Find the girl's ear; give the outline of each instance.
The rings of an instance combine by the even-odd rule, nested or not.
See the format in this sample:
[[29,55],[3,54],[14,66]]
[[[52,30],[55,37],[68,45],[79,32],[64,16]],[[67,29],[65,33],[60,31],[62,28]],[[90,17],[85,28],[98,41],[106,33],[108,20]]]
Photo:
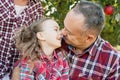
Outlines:
[[45,40],[43,35],[42,32],[37,32],[37,34],[36,35],[39,40]]

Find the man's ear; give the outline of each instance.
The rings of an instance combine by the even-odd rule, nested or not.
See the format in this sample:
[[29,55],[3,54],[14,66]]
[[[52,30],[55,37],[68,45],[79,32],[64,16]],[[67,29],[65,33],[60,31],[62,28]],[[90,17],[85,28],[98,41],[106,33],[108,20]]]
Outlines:
[[43,35],[42,32],[37,32],[37,34],[36,35],[39,40],[45,40]]
[[90,42],[94,41],[95,37],[94,35],[90,34],[89,33],[86,41],[89,42]]

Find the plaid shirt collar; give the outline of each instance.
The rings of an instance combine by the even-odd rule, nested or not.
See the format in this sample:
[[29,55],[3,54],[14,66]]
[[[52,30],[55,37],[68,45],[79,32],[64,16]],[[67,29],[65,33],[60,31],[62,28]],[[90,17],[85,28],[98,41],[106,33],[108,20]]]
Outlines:
[[[55,50],[54,49],[52,56],[51,55],[51,60],[55,61],[53,60],[58,58],[58,56]],[[48,58],[44,53],[42,54],[41,54],[40,58],[43,60],[48,59]]]
[[98,36],[97,40],[95,42],[88,50],[88,51],[91,56],[95,56],[95,55],[97,51],[98,48],[99,50],[100,43],[103,42],[103,38],[102,40],[100,36]]
[[[102,37],[98,36],[98,37],[94,43],[95,44],[93,44],[88,48],[85,50],[83,54],[76,54],[78,57],[83,55],[84,54],[90,54],[91,56],[95,56],[97,50],[99,45],[100,45],[100,42],[104,40],[100,38]],[[75,49],[76,51],[75,47],[74,47],[70,45],[68,45],[68,49],[70,49],[73,53],[77,53],[76,52]],[[93,49],[94,49],[94,50],[93,51]]]

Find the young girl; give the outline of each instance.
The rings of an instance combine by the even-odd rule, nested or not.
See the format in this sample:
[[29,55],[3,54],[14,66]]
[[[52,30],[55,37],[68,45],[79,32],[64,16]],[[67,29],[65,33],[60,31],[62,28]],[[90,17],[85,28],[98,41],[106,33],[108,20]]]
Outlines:
[[15,35],[16,46],[22,54],[21,60],[16,63],[13,71],[12,80],[69,80],[69,69],[68,62],[64,55],[63,51],[58,48],[61,47],[61,40],[58,40],[57,38],[59,31],[59,26],[56,21],[53,20],[48,18],[44,18],[40,20],[39,20],[31,25],[32,26],[22,28],[21,30],[16,32]]

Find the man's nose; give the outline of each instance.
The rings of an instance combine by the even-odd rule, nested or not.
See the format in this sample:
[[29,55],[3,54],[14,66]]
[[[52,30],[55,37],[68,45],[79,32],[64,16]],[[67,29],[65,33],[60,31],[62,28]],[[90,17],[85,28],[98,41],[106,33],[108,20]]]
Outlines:
[[64,28],[61,32],[61,33],[63,36],[67,36],[67,33],[65,29]]

